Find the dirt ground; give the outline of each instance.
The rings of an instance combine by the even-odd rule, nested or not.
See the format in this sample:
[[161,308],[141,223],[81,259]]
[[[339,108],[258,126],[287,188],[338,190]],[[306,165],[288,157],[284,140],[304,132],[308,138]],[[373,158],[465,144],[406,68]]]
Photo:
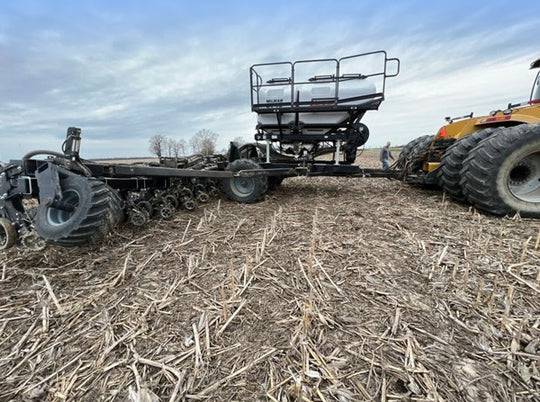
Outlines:
[[[0,400],[141,401],[207,400],[222,401],[540,401],[540,220],[488,216],[444,198],[441,192],[423,190],[386,179],[296,178],[287,180],[263,202],[247,206],[219,198],[191,213],[179,211],[172,222],[156,221],[144,229],[123,226],[106,244],[71,249],[49,246],[43,253],[14,249],[0,256]],[[376,153],[368,152],[358,160],[366,166],[377,164]]]

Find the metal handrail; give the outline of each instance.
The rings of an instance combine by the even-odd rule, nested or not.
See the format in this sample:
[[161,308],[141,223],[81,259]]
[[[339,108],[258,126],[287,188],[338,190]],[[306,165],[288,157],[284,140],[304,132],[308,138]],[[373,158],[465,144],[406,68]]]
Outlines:
[[[339,59],[334,58],[301,60],[293,62],[283,62],[261,63],[252,65],[250,69],[251,97],[252,110],[255,105],[261,105],[260,100],[260,89],[267,87],[285,87],[290,86],[290,98],[287,102],[272,104],[273,108],[288,104],[292,105],[296,104],[300,104],[299,99],[295,101],[296,88],[303,85],[310,85],[335,83],[335,100],[339,99],[340,82],[349,81],[356,79],[367,79],[371,77],[382,77],[382,90],[365,97],[370,98],[384,97],[386,83],[386,79],[399,75],[400,71],[400,60],[397,58],[388,58],[386,51],[380,50],[343,57]],[[341,63],[346,60],[368,56],[379,54],[384,55],[384,61],[382,71],[369,74],[346,74],[340,75]],[[311,78],[307,81],[295,81],[296,67],[301,64],[312,63],[319,63],[323,62],[335,62],[335,73],[322,76],[320,80],[312,79]],[[261,67],[280,66],[290,66],[290,76],[285,78],[274,78],[265,82],[256,69]],[[395,73],[389,74],[387,66],[391,63],[395,63],[396,67]],[[343,99],[346,101],[357,97]]]

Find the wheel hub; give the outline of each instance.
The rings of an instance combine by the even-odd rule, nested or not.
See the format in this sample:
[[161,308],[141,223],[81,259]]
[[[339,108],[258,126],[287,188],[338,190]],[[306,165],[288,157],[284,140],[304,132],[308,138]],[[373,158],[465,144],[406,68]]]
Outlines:
[[509,178],[510,185],[514,185],[514,186],[523,184],[527,182],[530,178],[532,174],[531,165],[520,163],[511,170],[510,175],[510,180]]
[[47,220],[50,225],[55,226],[59,226],[64,224],[69,221],[74,214],[78,206],[80,201],[80,197],[78,192],[73,189],[69,189],[63,192],[62,201],[65,205],[69,205],[73,206],[73,210],[68,210],[59,208],[55,208],[49,207],[47,210]]
[[511,170],[508,179],[508,186],[512,194],[519,199],[526,202],[540,202],[540,152],[535,152],[535,153],[528,155],[515,164]]
[[234,191],[235,192],[240,195],[245,195],[249,194],[254,191],[255,184],[253,178],[248,178],[243,177],[239,178],[234,178],[233,181],[233,185],[232,187]]

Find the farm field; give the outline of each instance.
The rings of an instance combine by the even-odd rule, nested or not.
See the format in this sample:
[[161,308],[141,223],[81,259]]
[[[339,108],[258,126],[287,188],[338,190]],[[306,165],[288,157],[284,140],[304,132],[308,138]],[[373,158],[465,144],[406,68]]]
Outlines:
[[[484,214],[445,198],[441,192],[420,189],[389,179],[291,178],[259,204],[245,205],[218,198],[192,212],[178,211],[172,221],[155,220],[143,229],[124,225],[104,244],[69,249],[51,246],[40,252],[12,249],[0,255],[0,400],[147,401],[201,400],[218,401],[540,401],[540,221],[517,217],[502,218]],[[357,161],[361,166],[378,167],[377,151],[366,151]]]

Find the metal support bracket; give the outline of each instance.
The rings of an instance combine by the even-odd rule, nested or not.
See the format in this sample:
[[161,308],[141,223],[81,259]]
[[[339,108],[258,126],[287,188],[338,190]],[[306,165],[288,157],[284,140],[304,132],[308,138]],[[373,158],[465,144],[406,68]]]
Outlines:
[[334,163],[335,165],[339,165],[340,161],[341,145],[341,140],[337,140],[336,143],[336,148],[334,158],[335,162]]
[[62,197],[62,193],[60,185],[60,177],[59,172],[60,168],[56,165],[51,163],[47,163],[36,170],[35,175],[39,189],[39,201],[41,205],[48,207],[58,207]]

